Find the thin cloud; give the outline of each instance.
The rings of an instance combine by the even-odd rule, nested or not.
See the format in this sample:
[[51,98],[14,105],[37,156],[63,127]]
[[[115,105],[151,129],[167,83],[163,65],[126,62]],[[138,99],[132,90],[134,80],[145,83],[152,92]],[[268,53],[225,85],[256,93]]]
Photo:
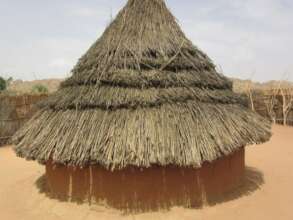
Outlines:
[[69,61],[65,58],[55,58],[57,59],[53,59],[49,64],[50,67],[55,68],[67,68],[72,66],[72,62]]
[[79,8],[72,9],[69,14],[73,16],[83,17],[88,18],[100,18],[100,19],[104,17],[109,17],[110,14],[111,16],[111,8],[109,8],[103,7],[98,10],[96,8],[82,7],[77,7]]
[[[291,65],[291,52],[293,48],[290,42],[293,36],[293,31],[291,27],[293,26],[293,9],[280,0],[224,0],[214,1],[208,0],[203,3],[193,2],[188,8],[186,13],[179,17],[179,21],[189,37],[214,60],[214,62],[222,67],[226,75],[233,77],[248,78],[253,72],[255,80],[263,81],[273,79],[280,79],[283,72],[288,72]],[[182,7],[180,10],[187,9]]]
[[73,15],[85,17],[96,17],[98,15],[95,10],[94,10],[90,8],[79,8],[71,12],[72,16]]
[[[290,74],[293,68],[291,59],[293,48],[292,40],[293,36],[293,2],[289,0],[208,0],[204,1],[198,0],[185,0],[183,5],[179,0],[166,0],[168,5],[177,18],[187,36],[201,49],[209,55],[215,63],[222,68],[224,73],[230,77],[247,78],[253,74],[255,80],[264,81],[272,79],[280,79],[284,73]],[[84,1],[78,0],[70,2],[63,0],[54,0],[47,2],[45,8],[43,4],[37,3],[33,0],[21,1],[11,0],[6,3],[4,7],[0,8],[0,23],[2,30],[0,45],[0,74],[11,75],[15,78],[28,79],[34,79],[33,72],[40,78],[63,77],[68,74],[78,59],[101,34],[110,21],[111,13],[113,18],[127,0],[106,0]]]

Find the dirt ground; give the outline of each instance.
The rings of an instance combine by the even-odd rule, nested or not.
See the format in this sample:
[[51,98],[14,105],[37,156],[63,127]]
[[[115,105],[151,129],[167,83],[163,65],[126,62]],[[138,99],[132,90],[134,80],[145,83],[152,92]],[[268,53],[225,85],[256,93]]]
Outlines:
[[0,219],[15,220],[44,220],[48,219],[53,220],[64,219],[77,220],[86,219],[84,220],[97,219],[101,220],[112,219],[138,219],[145,220],[149,219],[162,220],[185,220],[203,219],[232,220],[263,219],[268,220],[272,219],[289,220],[293,219],[293,170],[293,128],[278,126],[273,127],[274,136],[270,142],[260,146],[247,148],[247,154],[246,158],[247,170],[245,185],[236,192],[220,200],[215,205],[198,209],[186,209],[179,207],[175,207],[168,211],[134,214],[124,214],[120,211],[102,206],[62,202],[48,198],[44,193],[40,193],[36,183],[44,173],[44,168],[36,163],[17,158],[9,146],[0,148]]

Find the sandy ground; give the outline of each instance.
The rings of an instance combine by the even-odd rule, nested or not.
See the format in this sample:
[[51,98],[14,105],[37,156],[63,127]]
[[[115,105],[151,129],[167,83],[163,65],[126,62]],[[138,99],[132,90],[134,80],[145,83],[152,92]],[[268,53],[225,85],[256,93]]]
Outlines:
[[93,219],[97,219],[101,220],[108,219],[140,219],[144,220],[149,219],[161,220],[172,219],[170,220],[195,219],[240,220],[255,219],[276,220],[274,219],[289,220],[293,219],[293,139],[293,128],[277,126],[273,128],[274,136],[270,142],[261,146],[247,148],[247,155],[246,162],[249,170],[254,170],[253,175],[249,177],[252,182],[248,183],[258,185],[259,189],[253,186],[244,188],[247,192],[238,193],[237,196],[224,198],[221,202],[213,206],[196,209],[186,209],[179,207],[175,207],[168,211],[134,214],[124,214],[117,210],[96,205],[90,206],[86,204],[65,203],[56,200],[50,199],[44,194],[39,192],[35,182],[44,174],[44,168],[36,163],[23,160],[16,157],[9,146],[0,148],[0,219],[15,220],[31,220],[48,219],[52,220],[65,219],[77,220],[82,219],[88,220]]

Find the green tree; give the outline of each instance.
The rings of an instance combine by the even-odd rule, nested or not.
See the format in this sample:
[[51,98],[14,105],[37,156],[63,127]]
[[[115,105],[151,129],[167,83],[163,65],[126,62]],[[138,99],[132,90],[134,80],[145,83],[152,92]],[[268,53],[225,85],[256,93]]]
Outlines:
[[2,91],[6,90],[7,86],[6,80],[0,76],[0,91]]
[[32,92],[38,94],[47,94],[48,92],[48,88],[46,86],[39,84],[35,85],[32,87]]

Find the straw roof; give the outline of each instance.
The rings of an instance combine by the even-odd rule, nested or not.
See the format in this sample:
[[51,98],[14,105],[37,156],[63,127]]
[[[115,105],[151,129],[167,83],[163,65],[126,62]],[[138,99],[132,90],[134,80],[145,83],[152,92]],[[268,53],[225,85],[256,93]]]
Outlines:
[[206,161],[212,161],[229,154],[247,145],[265,142],[270,138],[270,123],[263,118],[244,107],[245,101],[240,97],[232,92],[232,83],[225,77],[217,72],[211,60],[187,39],[163,0],[129,0],[127,4],[101,36],[82,57],[72,71],[72,76],[62,83],[58,91],[41,104],[41,110],[14,136],[15,150],[19,156],[44,163],[51,159],[56,163],[78,166],[97,164],[113,170],[124,168],[128,166],[147,167],[154,165],[164,166],[169,165],[188,167],[200,167]]

